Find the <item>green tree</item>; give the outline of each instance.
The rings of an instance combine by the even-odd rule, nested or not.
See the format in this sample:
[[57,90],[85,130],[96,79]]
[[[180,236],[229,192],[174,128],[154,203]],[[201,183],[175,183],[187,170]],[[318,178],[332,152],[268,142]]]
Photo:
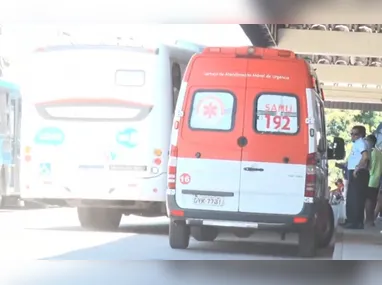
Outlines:
[[[382,112],[370,111],[348,110],[330,109],[326,109],[327,136],[329,141],[333,141],[333,137],[342,137],[345,141],[347,154],[349,154],[351,147],[351,140],[350,133],[352,126],[357,125],[364,125],[366,128],[368,134],[372,133],[378,126],[382,121]],[[329,178],[331,183],[332,183],[339,178],[342,178],[342,171],[334,166],[335,162],[331,161],[329,163]]]
[[356,114],[354,118],[354,121],[363,125],[366,127],[368,133],[372,133],[382,120],[382,117],[380,112],[370,111],[366,111],[362,112],[359,112],[359,114]]

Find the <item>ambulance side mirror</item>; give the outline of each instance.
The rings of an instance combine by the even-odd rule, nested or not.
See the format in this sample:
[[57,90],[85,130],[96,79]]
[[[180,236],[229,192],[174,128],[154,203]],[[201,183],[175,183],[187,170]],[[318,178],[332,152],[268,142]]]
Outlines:
[[336,137],[333,139],[333,143],[329,146],[327,153],[329,161],[330,160],[342,160],[344,159],[346,154],[345,147],[345,143],[343,139],[338,137]]

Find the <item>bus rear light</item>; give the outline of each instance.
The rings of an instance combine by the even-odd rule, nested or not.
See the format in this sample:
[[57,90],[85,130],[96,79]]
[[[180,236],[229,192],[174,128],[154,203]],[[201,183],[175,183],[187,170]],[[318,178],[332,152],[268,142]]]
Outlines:
[[161,156],[163,152],[162,151],[161,149],[155,149],[154,151],[154,155],[157,156]]
[[31,147],[27,146],[24,148],[24,153],[26,154],[30,154],[31,150]]
[[151,169],[151,173],[156,174],[160,173],[159,172],[159,169],[156,167],[152,167]]
[[31,161],[31,156],[29,155],[25,155],[24,157],[24,161],[29,162]]
[[154,161],[155,164],[159,166],[160,165],[162,164],[162,160],[160,158],[156,158]]

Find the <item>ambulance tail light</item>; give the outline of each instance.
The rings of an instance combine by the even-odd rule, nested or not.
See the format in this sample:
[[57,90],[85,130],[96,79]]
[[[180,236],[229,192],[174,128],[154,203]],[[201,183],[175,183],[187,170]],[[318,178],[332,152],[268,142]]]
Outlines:
[[306,174],[305,189],[305,193],[304,195],[306,199],[305,200],[306,203],[313,203],[313,198],[315,197],[316,187],[316,168],[317,162],[316,157],[316,153],[310,153],[312,154],[308,154],[307,158],[306,167]]
[[176,189],[176,182],[177,164],[178,150],[177,146],[172,145],[170,149],[170,154],[168,172],[168,179],[167,177],[168,183],[168,188],[170,191]]
[[286,50],[279,50],[278,52],[278,56],[280,57],[284,57],[289,58],[293,56],[294,56],[293,52]]
[[207,49],[208,52],[213,53],[220,53],[221,52],[221,48],[215,47],[211,47]]

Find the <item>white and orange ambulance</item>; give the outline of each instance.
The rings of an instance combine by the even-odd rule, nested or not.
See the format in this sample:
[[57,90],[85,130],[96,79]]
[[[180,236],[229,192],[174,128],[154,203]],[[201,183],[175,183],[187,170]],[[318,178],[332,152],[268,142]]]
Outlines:
[[328,145],[326,137],[323,93],[314,70],[303,60],[290,51],[252,47],[210,47],[191,58],[184,76],[175,112],[172,132],[168,173],[167,210],[171,220],[169,238],[171,248],[188,248],[190,235],[201,241],[213,241],[222,227],[229,229],[238,236],[247,237],[257,230],[275,230],[284,238],[287,232],[299,232],[299,251],[302,256],[313,256],[317,248],[329,245],[334,231],[333,213],[328,201],[328,159],[342,159],[344,155],[344,141],[340,138],[335,138],[335,144]]

